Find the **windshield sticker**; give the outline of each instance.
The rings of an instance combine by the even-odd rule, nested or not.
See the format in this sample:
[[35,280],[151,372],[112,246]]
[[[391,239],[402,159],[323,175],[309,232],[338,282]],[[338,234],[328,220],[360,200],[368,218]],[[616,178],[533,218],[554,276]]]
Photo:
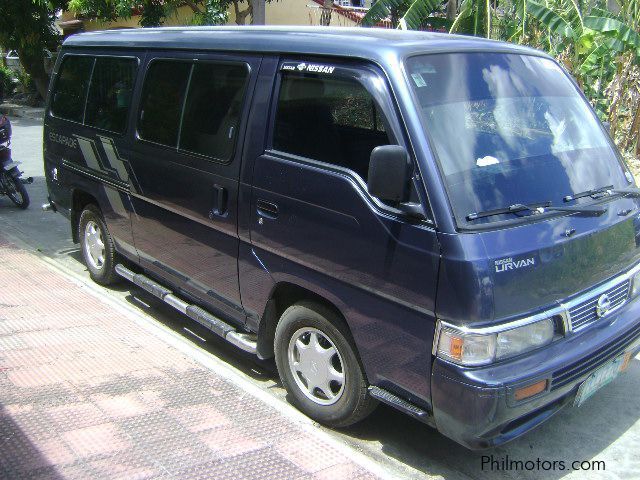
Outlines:
[[304,62],[300,63],[286,63],[281,66],[281,71],[293,71],[315,73],[331,74],[334,73],[336,67],[334,66],[318,64],[308,64]]
[[412,73],[411,76],[416,86],[420,88],[423,87],[427,86],[427,84],[423,77],[420,73]]
[[476,161],[477,166],[482,167],[498,164],[499,160],[496,158],[492,156],[484,156],[486,157],[478,158]]
[[495,260],[494,264],[496,273],[499,273],[512,270],[533,266],[535,265],[535,258],[531,257],[522,259],[513,259],[512,257],[502,258],[504,259]]

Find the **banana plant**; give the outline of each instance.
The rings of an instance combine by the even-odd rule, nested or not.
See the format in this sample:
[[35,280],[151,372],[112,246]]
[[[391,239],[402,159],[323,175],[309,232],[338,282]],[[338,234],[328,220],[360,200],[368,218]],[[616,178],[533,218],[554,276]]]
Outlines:
[[450,29],[450,33],[457,33],[470,34],[476,36],[484,36],[491,39],[492,21],[495,13],[490,0],[463,0],[460,6],[460,11],[453,23]]
[[444,7],[442,0],[376,0],[363,18],[361,24],[364,26],[373,26],[386,19],[390,19],[393,27],[404,29],[417,30],[428,24],[433,27],[450,26],[450,22],[441,16],[433,15],[439,13]]

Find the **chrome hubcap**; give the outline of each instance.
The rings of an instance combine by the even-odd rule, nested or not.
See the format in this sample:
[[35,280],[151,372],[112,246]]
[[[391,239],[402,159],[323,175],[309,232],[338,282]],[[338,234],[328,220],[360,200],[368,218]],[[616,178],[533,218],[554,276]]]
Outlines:
[[317,329],[310,327],[305,327],[296,331],[289,342],[288,351],[289,367],[298,386],[305,396],[320,405],[330,405],[338,401],[344,392],[345,375],[341,356],[334,344],[324,333]]
[[105,256],[105,248],[100,227],[95,221],[89,221],[86,225],[84,235],[84,244],[87,255],[86,256],[89,263],[96,269],[100,269],[104,266]]

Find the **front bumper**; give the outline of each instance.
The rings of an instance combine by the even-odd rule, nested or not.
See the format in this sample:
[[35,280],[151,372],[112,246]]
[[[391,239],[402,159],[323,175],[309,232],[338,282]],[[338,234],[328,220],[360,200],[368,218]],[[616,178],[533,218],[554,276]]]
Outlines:
[[[596,369],[626,352],[640,350],[640,300],[635,299],[609,317],[604,318],[579,333],[570,335],[547,347],[514,359],[478,368],[465,368],[436,358],[433,365],[432,380],[432,401],[434,421],[440,432],[467,447],[473,449],[489,448],[512,440],[542,423],[565,406],[572,403],[580,384]],[[547,390],[523,401],[515,401],[514,390],[544,379],[548,379]]]

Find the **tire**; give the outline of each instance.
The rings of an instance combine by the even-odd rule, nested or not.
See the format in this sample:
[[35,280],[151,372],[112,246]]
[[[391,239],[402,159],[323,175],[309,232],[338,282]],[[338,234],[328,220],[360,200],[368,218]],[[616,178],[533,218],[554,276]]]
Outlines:
[[[368,384],[349,331],[341,318],[330,309],[314,302],[300,302],[288,308],[283,314],[276,328],[274,344],[275,358],[280,378],[290,397],[291,403],[308,416],[318,422],[331,427],[345,427],[361,421],[374,410],[378,402],[368,394]],[[332,353],[331,346],[337,351]],[[314,346],[314,350],[305,350]]]
[[109,285],[115,283],[119,278],[115,271],[115,266],[117,262],[117,255],[115,250],[114,243],[99,208],[92,204],[90,204],[85,207],[80,216],[78,228],[78,236],[81,246],[82,255],[84,263],[88,269],[91,279],[97,283],[103,285]]
[[28,194],[24,185],[17,176],[12,175],[11,173],[4,174],[5,193],[15,205],[22,209],[27,209],[30,203],[30,200]]

